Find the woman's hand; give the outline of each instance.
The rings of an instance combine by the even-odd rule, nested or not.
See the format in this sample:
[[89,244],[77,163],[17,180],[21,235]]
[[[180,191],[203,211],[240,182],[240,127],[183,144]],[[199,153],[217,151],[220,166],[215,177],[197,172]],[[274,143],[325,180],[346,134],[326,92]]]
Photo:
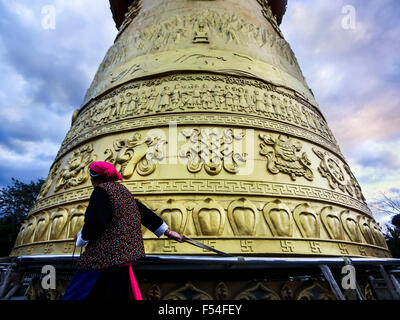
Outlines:
[[183,236],[176,232],[171,230],[167,229],[164,233],[166,236],[170,238],[179,242],[183,242]]

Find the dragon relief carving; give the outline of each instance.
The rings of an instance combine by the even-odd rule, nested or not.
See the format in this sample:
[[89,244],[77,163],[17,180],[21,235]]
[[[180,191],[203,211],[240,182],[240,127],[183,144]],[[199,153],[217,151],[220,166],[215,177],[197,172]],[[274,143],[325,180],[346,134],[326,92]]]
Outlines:
[[144,176],[149,175],[155,170],[156,166],[155,160],[162,160],[164,157],[164,152],[162,146],[167,143],[165,139],[155,136],[143,138],[140,133],[135,133],[132,139],[119,139],[113,142],[113,149],[106,149],[104,154],[108,155],[104,161],[111,162],[126,180],[131,177],[135,171],[140,175]]
[[309,167],[311,163],[306,153],[302,153],[301,157],[296,154],[301,151],[302,145],[299,141],[291,138],[285,135],[280,135],[275,139],[267,134],[260,134],[259,136],[264,143],[260,144],[261,149],[260,154],[266,157],[268,161],[267,166],[268,171],[273,174],[277,174],[281,172],[289,175],[294,182],[297,177],[303,177],[312,182],[314,176],[312,171]]
[[236,174],[240,171],[241,163],[245,163],[247,154],[235,152],[234,147],[234,140],[240,141],[245,136],[244,132],[236,132],[231,129],[225,129],[221,132],[216,128],[211,129],[192,129],[182,130],[181,134],[191,141],[180,148],[179,157],[188,159],[187,168],[189,172],[194,173],[201,171],[204,166],[206,172],[211,175],[218,175],[224,168],[227,172]]
[[91,163],[97,159],[97,155],[93,155],[93,144],[89,144],[79,148],[79,149],[74,151],[72,155],[67,162],[66,166],[61,170],[58,178],[55,185],[55,192],[63,188],[66,189],[70,187],[77,186],[83,183],[88,179],[89,175],[88,171],[88,167]]

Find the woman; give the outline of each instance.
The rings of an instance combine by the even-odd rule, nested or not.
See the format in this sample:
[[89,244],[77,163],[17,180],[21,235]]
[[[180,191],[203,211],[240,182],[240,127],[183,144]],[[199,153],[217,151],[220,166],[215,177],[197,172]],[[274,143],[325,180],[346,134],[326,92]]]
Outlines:
[[129,299],[142,300],[141,295],[132,271],[132,265],[145,254],[141,230],[141,223],[159,237],[164,234],[174,240],[182,242],[182,236],[174,231],[169,230],[167,224],[153,212],[133,197],[129,190],[117,181],[124,180],[114,166],[107,162],[98,161],[90,164],[89,171],[94,189],[85,213],[84,227],[75,238],[77,247],[87,246],[84,252],[78,261],[78,269],[65,292],[63,300],[88,300]]

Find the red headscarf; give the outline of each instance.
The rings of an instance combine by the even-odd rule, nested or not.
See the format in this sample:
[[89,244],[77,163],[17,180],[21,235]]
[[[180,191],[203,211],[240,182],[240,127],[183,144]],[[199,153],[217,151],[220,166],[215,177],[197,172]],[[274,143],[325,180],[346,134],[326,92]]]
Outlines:
[[102,175],[109,179],[118,180],[123,180],[122,176],[113,165],[107,162],[101,161],[95,161],[90,165],[89,169],[92,171],[97,174]]

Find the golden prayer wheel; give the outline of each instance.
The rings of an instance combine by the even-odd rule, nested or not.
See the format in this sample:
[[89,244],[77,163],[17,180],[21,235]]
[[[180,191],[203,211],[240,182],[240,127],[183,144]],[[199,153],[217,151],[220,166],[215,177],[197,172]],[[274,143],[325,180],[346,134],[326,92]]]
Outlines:
[[[350,169],[317,103],[302,74],[295,56],[279,28],[286,6],[286,0],[248,0],[132,0],[110,2],[119,32],[114,43],[108,51],[97,72],[80,109],[74,112],[71,127],[64,140],[34,206],[21,228],[11,256],[59,254],[71,254],[74,248],[73,236],[82,228],[85,209],[92,191],[88,170],[91,161],[107,161],[113,164],[124,177],[123,184],[140,200],[165,220],[172,229],[207,245],[233,255],[250,256],[272,256],[391,257],[382,233],[363,197],[360,186]],[[146,253],[158,255],[213,255],[203,249],[157,236],[143,227]]]

